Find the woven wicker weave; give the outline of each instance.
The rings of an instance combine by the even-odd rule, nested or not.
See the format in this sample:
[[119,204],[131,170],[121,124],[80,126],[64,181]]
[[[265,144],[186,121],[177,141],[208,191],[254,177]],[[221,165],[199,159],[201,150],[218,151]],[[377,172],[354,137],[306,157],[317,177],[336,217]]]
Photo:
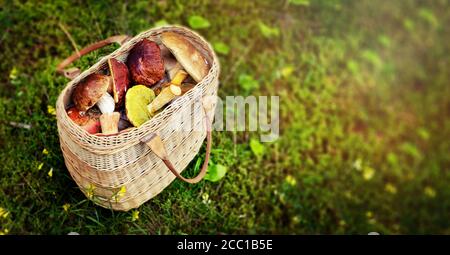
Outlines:
[[[142,139],[150,134],[158,134],[167,150],[168,156],[175,169],[181,173],[196,155],[201,147],[206,135],[205,120],[211,124],[214,114],[215,102],[204,112],[201,101],[208,96],[217,96],[218,80],[220,69],[218,60],[210,45],[198,34],[186,28],[177,26],[166,26],[146,31],[132,38],[111,54],[103,58],[90,68],[81,73],[71,81],[61,93],[56,104],[57,114],[57,123],[61,149],[69,172],[82,191],[89,197],[94,196],[94,202],[104,207],[125,211],[139,206],[158,194],[176,178],[166,165]],[[65,109],[70,103],[72,91],[82,79],[88,75],[99,71],[107,66],[107,60],[112,57],[122,61],[126,59],[129,51],[137,43],[145,38],[159,42],[159,35],[167,31],[178,33],[190,41],[201,53],[211,65],[208,75],[192,89],[181,97],[177,98],[161,112],[141,126],[112,136],[91,135],[70,120]],[[125,186],[126,192],[118,199],[114,195]],[[180,131],[180,126],[187,125],[186,118],[193,119],[191,124]],[[204,116],[206,113],[209,118],[193,118],[193,116]]]

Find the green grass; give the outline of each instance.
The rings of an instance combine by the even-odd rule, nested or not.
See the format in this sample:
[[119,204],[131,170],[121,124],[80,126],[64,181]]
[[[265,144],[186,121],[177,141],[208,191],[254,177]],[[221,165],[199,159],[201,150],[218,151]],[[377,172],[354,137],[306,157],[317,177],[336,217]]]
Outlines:
[[[0,219],[0,231],[18,234],[64,234],[74,231],[84,234],[128,234],[307,233],[367,233],[371,231],[394,234],[450,233],[450,93],[449,89],[450,75],[450,4],[446,1],[296,1],[310,3],[298,5],[285,1],[128,1],[119,5],[113,1],[81,1],[32,4],[21,1],[1,1],[0,6],[0,114],[0,206],[10,213]],[[209,22],[209,27],[197,29],[209,41],[219,46],[222,69],[219,95],[280,95],[281,137],[273,143],[263,143],[263,149],[251,149],[249,143],[259,135],[251,132],[214,132],[212,162],[228,167],[228,173],[217,183],[204,181],[196,185],[189,185],[176,180],[160,194],[139,208],[139,219],[132,221],[132,212],[115,212],[95,206],[85,198],[67,172],[59,145],[55,117],[48,112],[47,106],[54,106],[58,95],[68,81],[55,73],[55,65],[75,50],[61,27],[67,29],[79,47],[115,34],[136,34],[162,22],[187,25],[192,16],[201,16]],[[86,56],[74,65],[85,69],[118,46],[112,46]],[[12,121],[33,125],[30,130],[11,126]],[[195,159],[184,175],[193,174]],[[66,212],[62,207],[66,204],[71,206]],[[47,174],[53,168],[52,178]]]

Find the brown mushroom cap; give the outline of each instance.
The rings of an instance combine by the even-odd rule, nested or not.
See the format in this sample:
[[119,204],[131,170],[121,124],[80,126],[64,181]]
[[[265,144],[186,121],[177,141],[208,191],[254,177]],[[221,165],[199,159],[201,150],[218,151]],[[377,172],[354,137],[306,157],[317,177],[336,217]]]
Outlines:
[[110,77],[105,75],[95,73],[88,76],[83,80],[78,85],[74,90],[72,97],[74,103],[78,110],[83,111],[87,110],[96,104],[99,99],[107,92],[108,87],[110,83]]
[[110,71],[112,78],[112,90],[114,101],[116,104],[116,109],[120,107],[123,104],[125,95],[130,83],[128,67],[123,63],[115,59],[111,58],[112,59],[108,59],[108,63]]
[[161,35],[161,40],[164,45],[169,49],[178,61],[183,67],[193,78],[197,82],[201,81],[207,74],[209,70],[209,65],[207,61],[199,51],[186,39],[182,36],[176,33],[172,32],[166,32]]
[[131,50],[129,56],[128,54],[127,63],[131,76],[134,82],[147,86],[151,86],[156,83],[164,77],[164,65],[163,60],[161,56],[161,50],[155,42],[145,39],[135,45]]

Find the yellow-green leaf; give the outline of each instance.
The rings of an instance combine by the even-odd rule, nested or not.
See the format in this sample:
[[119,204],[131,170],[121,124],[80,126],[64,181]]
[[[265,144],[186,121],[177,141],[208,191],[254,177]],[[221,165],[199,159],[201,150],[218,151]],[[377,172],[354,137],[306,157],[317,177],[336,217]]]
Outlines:
[[305,6],[309,6],[310,5],[309,0],[288,0],[289,3],[295,5]]
[[294,70],[294,67],[292,66],[286,66],[281,69],[281,73],[282,77],[286,78],[290,77]]
[[159,20],[155,22],[154,27],[158,27],[166,25],[168,25],[168,22],[166,20],[162,19],[163,20]]
[[259,87],[259,85],[258,81],[253,78],[253,76],[246,74],[241,74],[238,78],[238,82],[243,89],[247,92],[249,92]]
[[259,25],[259,29],[263,36],[267,38],[278,37],[280,33],[278,28],[274,27],[271,27],[267,25],[262,22],[259,22],[258,27]]
[[210,164],[210,165],[204,178],[206,180],[208,180],[212,182],[216,182],[223,178],[225,175],[227,171],[227,167],[220,164]]
[[250,147],[253,153],[258,157],[262,157],[264,155],[265,151],[265,147],[259,141],[255,139],[251,139],[250,142]]
[[217,42],[213,44],[213,46],[216,52],[217,52],[223,55],[227,55],[228,54],[230,49],[229,49],[228,45],[224,44],[226,43],[221,42]]
[[439,22],[434,13],[429,9],[427,9],[423,8],[419,10],[419,17],[421,18],[430,24],[434,28],[439,26]]
[[206,19],[202,17],[197,15],[193,15],[188,18],[188,22],[190,27],[195,29],[199,29],[208,28],[210,25],[209,21]]

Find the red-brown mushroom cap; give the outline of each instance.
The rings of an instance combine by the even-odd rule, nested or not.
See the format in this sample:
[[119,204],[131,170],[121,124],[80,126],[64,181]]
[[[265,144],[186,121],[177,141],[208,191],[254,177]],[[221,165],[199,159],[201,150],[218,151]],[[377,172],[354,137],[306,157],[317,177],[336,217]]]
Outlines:
[[72,107],[67,110],[67,113],[70,119],[75,123],[91,134],[99,133],[100,131],[100,127],[101,127],[99,119],[100,115],[100,113],[93,111],[89,110],[88,112],[79,111],[76,107]]
[[67,113],[69,117],[72,121],[78,125],[82,126],[82,125],[86,124],[89,119],[89,116],[84,113],[86,112],[79,111],[76,107],[72,107],[67,110]]
[[156,83],[163,78],[165,73],[163,60],[161,56],[161,50],[155,42],[145,39],[135,45],[131,50],[127,60],[127,64],[132,78],[135,83],[150,86]]
[[72,96],[73,101],[78,110],[82,111],[86,111],[97,103],[100,98],[106,93],[111,80],[109,76],[94,73],[88,76],[83,80],[78,85],[74,90]]
[[108,59],[108,63],[110,71],[112,78],[112,91],[117,110],[123,103],[124,98],[130,82],[129,76],[129,72],[127,66],[123,63],[115,59],[111,58],[112,59]]

